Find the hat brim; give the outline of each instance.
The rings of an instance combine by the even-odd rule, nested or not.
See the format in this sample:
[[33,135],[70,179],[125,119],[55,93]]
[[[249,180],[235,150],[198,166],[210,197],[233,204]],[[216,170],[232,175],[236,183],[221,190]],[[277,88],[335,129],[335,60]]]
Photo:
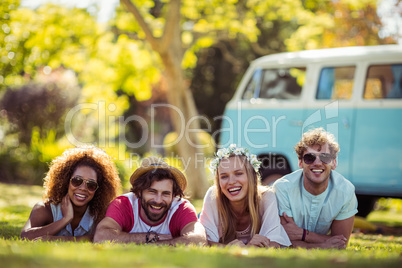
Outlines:
[[130,179],[130,183],[133,184],[135,180],[136,180],[141,176],[147,172],[151,170],[162,169],[169,171],[172,173],[177,183],[183,192],[185,190],[187,186],[187,181],[183,173],[178,169],[174,167],[170,166],[165,163],[166,164],[154,163],[156,164],[152,164],[145,167],[141,166],[131,175]]

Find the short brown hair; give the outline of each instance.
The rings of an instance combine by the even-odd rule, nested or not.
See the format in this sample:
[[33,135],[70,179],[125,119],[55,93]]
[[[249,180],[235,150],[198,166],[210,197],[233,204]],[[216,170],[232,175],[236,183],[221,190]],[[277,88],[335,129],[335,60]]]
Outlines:
[[316,128],[308,131],[304,133],[300,141],[294,147],[299,159],[303,158],[303,153],[308,149],[306,148],[318,145],[320,148],[326,144],[329,144],[330,153],[333,157],[337,157],[338,152],[340,151],[339,144],[335,140],[334,135],[326,131],[322,128]]
[[131,190],[130,191],[134,193],[137,197],[141,197],[142,192],[150,187],[154,181],[159,181],[167,179],[169,179],[173,181],[173,197],[177,196],[181,198],[185,196],[182,190],[179,186],[173,174],[168,170],[159,168],[157,169],[150,170],[143,174],[137,179],[133,181]]

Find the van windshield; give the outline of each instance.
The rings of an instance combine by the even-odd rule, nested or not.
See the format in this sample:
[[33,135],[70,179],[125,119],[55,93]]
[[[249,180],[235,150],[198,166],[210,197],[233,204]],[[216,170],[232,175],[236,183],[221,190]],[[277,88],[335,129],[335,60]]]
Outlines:
[[291,67],[293,68],[269,69],[256,69],[247,86],[243,94],[243,99],[259,98],[270,99],[296,99],[300,98],[302,88],[305,79],[306,67]]

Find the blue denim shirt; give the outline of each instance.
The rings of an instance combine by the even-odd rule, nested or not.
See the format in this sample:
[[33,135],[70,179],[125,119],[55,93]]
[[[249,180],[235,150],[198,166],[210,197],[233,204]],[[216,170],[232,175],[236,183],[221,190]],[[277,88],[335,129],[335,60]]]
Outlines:
[[[88,207],[77,228],[73,231],[70,223],[63,228],[60,232],[55,235],[58,236],[81,236],[91,234],[93,230],[93,225],[94,221],[92,216],[90,215],[89,211],[89,207]],[[63,218],[63,216],[61,210],[61,204],[56,205],[52,204],[50,204],[53,216],[53,221],[55,222]]]

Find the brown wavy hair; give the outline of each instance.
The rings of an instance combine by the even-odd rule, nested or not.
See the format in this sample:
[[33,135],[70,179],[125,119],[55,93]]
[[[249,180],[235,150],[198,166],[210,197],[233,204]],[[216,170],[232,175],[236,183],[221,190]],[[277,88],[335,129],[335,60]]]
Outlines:
[[[246,209],[250,216],[251,228],[251,237],[258,233],[261,227],[261,219],[259,213],[260,206],[259,204],[262,197],[262,190],[264,189],[260,184],[260,173],[255,171],[253,167],[244,155],[236,155],[232,152],[227,158],[238,157],[244,165],[246,174],[248,179],[248,193],[245,201],[247,205]],[[215,181],[217,201],[218,212],[220,224],[222,227],[222,236],[219,242],[225,244],[229,243],[236,238],[236,228],[237,218],[231,206],[228,198],[224,195],[220,186],[218,170],[217,169],[215,176]]]
[[158,168],[159,169],[154,169],[147,172],[142,175],[132,183],[132,188],[129,190],[132,192],[138,197],[142,197],[142,192],[147,189],[151,187],[152,183],[155,181],[159,181],[167,179],[169,179],[173,181],[173,197],[177,197],[181,198],[185,197],[183,191],[178,184],[173,174],[169,170]]
[[319,151],[324,144],[328,144],[330,150],[330,154],[335,158],[336,158],[340,150],[339,145],[335,140],[334,135],[326,131],[322,128],[315,128],[317,129],[312,129],[304,133],[301,140],[297,143],[295,147],[294,147],[299,159],[303,158],[303,154],[307,149],[307,148],[315,145],[319,145]]
[[44,180],[44,186],[45,190],[43,198],[47,204],[51,203],[56,205],[61,203],[64,196],[67,194],[70,180],[77,167],[86,166],[94,169],[96,173],[99,187],[96,191],[93,198],[88,204],[90,213],[94,218],[95,225],[102,220],[110,203],[121,191],[121,184],[116,167],[111,157],[103,150],[94,146],[87,146],[85,147],[79,147],[65,150],[61,156],[55,158],[50,165],[50,168]]

